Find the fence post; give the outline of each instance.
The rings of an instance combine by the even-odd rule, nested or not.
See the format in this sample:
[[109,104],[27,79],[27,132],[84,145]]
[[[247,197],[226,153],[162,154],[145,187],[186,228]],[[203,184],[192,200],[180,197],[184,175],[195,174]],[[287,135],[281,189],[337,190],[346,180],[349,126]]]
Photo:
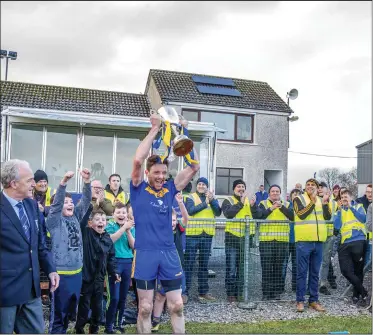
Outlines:
[[244,283],[243,287],[244,293],[244,301],[238,304],[238,307],[244,309],[254,309],[257,307],[257,303],[249,302],[249,277],[250,255],[250,226],[256,223],[252,221],[252,220],[247,217],[246,216],[245,223],[245,231],[244,254],[244,279],[243,277]]

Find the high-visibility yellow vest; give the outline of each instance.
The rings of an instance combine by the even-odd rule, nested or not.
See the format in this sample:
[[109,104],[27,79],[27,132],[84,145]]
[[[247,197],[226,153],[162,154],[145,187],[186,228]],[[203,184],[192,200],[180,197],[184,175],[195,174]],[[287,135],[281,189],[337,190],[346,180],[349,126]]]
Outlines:
[[[266,223],[259,223],[259,241],[275,241],[273,240],[284,242],[289,242],[290,227],[289,223],[281,223],[270,222]],[[275,220],[282,221],[289,219],[281,212],[279,208],[275,208],[267,218],[267,220]],[[271,208],[272,204],[269,199],[260,202],[266,209]],[[282,202],[287,209],[290,205],[290,203],[286,201],[287,202]]]
[[[327,229],[325,221],[323,215],[323,211],[321,199],[318,197],[316,197],[316,203],[313,211],[302,221],[295,212],[295,224],[294,228],[295,234],[295,242],[303,241],[306,242],[325,242],[327,238]],[[300,199],[305,208],[311,201],[306,191],[304,194],[296,197]]]
[[[195,219],[206,219],[206,218],[210,219],[215,218],[213,211],[209,202],[208,207],[197,213],[189,218],[186,230],[186,236],[200,235],[204,232],[209,235],[214,236],[215,234],[215,221],[192,220]],[[202,203],[200,198],[197,193],[193,193],[188,197],[194,201],[194,206],[197,206]]]
[[329,202],[329,208],[331,212],[331,219],[330,221],[326,223],[327,229],[327,237],[333,236],[334,230],[334,225],[333,220],[334,222],[334,216],[336,215],[338,208],[338,204],[335,200],[331,199]]
[[51,200],[52,194],[53,196],[56,192],[56,189],[52,190],[49,186],[47,189],[45,201],[45,206],[48,206],[48,208],[51,204]]
[[[245,227],[246,221],[238,222],[227,221],[226,223],[225,232],[228,232],[233,235],[239,237],[244,237],[245,235]],[[246,197],[245,202],[243,208],[241,208],[239,212],[236,214],[235,219],[252,219],[252,215],[251,211],[250,204],[247,198]],[[251,221],[250,226],[250,235],[255,235],[255,223]],[[229,197],[228,200],[231,204],[232,205],[236,205],[239,201],[234,197]]]
[[[344,240],[351,238],[353,230],[359,230],[364,233],[366,239],[367,233],[365,223],[362,223],[358,220],[357,219],[349,207],[348,211],[341,209],[341,220],[342,226],[340,231],[341,235],[341,244],[342,244],[346,241]],[[357,211],[360,207],[363,207],[362,204],[358,204],[353,206]]]
[[114,201],[117,200],[123,203],[124,204],[126,204],[126,196],[124,192],[125,191],[122,191],[115,196],[112,193],[105,190],[104,194],[105,198],[109,199],[112,203],[113,205],[114,203]]

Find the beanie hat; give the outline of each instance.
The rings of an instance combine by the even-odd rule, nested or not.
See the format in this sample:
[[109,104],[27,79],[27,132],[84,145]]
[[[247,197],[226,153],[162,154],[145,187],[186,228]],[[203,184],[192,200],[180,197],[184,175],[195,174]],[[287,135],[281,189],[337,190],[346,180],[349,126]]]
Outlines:
[[337,183],[335,186],[334,184],[333,190],[340,189],[340,187]]
[[281,194],[281,191],[282,193],[281,188],[279,185],[275,184],[274,184],[270,186],[268,193],[270,192],[273,187],[278,187],[280,191]]
[[328,188],[327,184],[326,183],[322,181],[322,182],[319,183],[319,187],[320,186]]
[[197,184],[201,182],[204,183],[208,188],[208,182],[207,178],[203,177],[200,177],[199,179],[198,177]]
[[246,184],[242,179],[238,179],[234,181],[233,184],[233,190],[235,189],[237,185],[243,184],[245,187],[246,190]]
[[48,183],[48,178],[47,174],[43,171],[42,170],[38,170],[34,173],[34,177],[35,183],[39,182],[41,180],[46,180]]

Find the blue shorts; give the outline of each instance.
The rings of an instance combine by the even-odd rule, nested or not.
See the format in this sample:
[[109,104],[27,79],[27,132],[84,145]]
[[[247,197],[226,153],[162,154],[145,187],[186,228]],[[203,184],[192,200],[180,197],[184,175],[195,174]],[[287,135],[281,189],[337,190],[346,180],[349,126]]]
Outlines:
[[180,259],[177,251],[175,247],[175,249],[160,251],[162,250],[135,250],[133,261],[133,276],[136,280],[140,280],[149,281],[157,279],[162,280],[170,280],[181,279],[184,275],[182,268]]

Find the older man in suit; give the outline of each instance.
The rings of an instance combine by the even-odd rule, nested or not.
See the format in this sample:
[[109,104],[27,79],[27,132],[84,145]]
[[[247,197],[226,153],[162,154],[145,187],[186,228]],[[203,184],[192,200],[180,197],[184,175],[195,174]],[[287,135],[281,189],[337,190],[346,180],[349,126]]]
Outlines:
[[43,229],[39,229],[39,210],[32,198],[33,189],[35,185],[33,172],[26,161],[14,159],[3,163],[1,167],[1,182],[4,190],[0,193],[0,210],[1,218],[0,235],[1,247],[0,315],[0,333],[10,333],[39,334],[45,332],[41,300],[40,283],[40,265],[51,281],[51,292],[59,286],[59,278],[51,256],[45,244],[45,237]]

